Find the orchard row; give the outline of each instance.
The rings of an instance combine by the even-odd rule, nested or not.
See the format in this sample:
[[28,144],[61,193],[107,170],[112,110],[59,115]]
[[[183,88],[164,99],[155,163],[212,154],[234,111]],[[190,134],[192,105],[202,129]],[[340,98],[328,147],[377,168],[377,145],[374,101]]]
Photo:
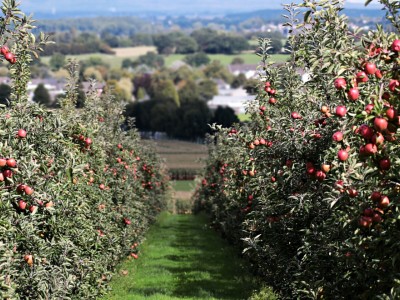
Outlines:
[[[305,1],[301,5],[288,6],[288,16],[296,16],[302,8],[304,15],[304,22],[289,17],[287,25],[293,34],[290,39],[291,59],[279,68],[268,62],[268,40],[260,40],[260,52],[264,54],[260,74],[259,94],[255,102],[249,104],[250,122],[230,129],[220,129],[211,137],[210,156],[204,178],[197,192],[197,208],[211,212],[214,225],[231,240],[241,246],[255,270],[286,299],[384,299],[399,297],[400,291],[398,271],[400,267],[399,241],[400,227],[399,181],[400,159],[399,135],[400,119],[398,112],[400,105],[400,41],[394,33],[383,31],[381,27],[367,33],[351,32],[345,16],[340,14],[341,3],[321,1]],[[390,16],[395,4],[382,1]],[[298,70],[308,73],[308,80],[302,80]],[[389,18],[396,29],[400,27],[393,18]]]
[[27,83],[29,79],[31,57],[46,44],[46,37],[42,36],[38,43],[31,33],[32,20],[25,17],[12,0],[3,0],[3,7],[6,14],[0,21],[1,36],[0,43],[5,44],[0,51],[9,64],[13,84],[9,107],[0,107],[0,299],[94,299],[105,293],[116,264],[126,257],[138,259],[141,239],[155,217],[164,207],[164,195],[166,180],[158,159],[152,151],[143,147],[136,130],[122,131],[122,108],[112,95],[98,96],[94,88],[87,96],[85,108],[75,109],[77,98],[77,65],[70,62],[70,78],[65,99],[60,110],[50,111],[27,101]]

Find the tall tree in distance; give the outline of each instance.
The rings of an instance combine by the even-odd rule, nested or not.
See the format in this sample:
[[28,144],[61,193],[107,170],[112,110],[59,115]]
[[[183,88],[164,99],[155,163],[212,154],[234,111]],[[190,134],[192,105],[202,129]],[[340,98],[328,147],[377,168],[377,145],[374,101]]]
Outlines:
[[51,104],[51,98],[49,93],[45,86],[43,84],[39,84],[35,90],[34,92],[33,101],[46,106],[50,106]]
[[6,105],[8,106],[9,104],[11,91],[11,87],[8,85],[4,83],[0,84],[0,104]]

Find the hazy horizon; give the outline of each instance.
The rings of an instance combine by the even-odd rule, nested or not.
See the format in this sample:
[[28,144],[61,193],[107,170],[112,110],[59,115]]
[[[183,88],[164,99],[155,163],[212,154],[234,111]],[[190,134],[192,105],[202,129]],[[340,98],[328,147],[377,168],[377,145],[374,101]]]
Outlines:
[[[192,15],[208,13],[221,14],[228,13],[247,12],[266,9],[281,9],[283,3],[288,3],[292,1],[271,0],[267,1],[253,0],[221,0],[217,1],[213,0],[151,0],[147,1],[137,0],[115,0],[111,2],[103,0],[65,0],[61,1],[57,0],[21,0],[21,7],[23,11],[39,16],[60,17],[64,15],[91,16],[96,16],[129,13],[135,14],[148,13],[163,13],[171,15],[177,15],[188,14]],[[360,9],[366,9],[381,8],[374,0],[367,8],[364,6],[365,0],[350,0],[345,1],[345,8]]]

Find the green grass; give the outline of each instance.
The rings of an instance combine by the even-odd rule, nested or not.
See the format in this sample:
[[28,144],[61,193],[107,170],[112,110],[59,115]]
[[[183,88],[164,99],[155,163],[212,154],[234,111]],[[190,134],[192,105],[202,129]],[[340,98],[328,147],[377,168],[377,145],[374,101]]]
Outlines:
[[[210,54],[208,55],[211,60],[218,60],[225,66],[230,64],[235,57],[239,57],[243,59],[245,64],[256,64],[256,65],[260,63],[260,57],[253,53],[244,53],[240,54],[229,55],[221,54]],[[185,55],[179,54],[175,54],[164,57],[166,66],[171,66],[175,61],[184,59]],[[276,62],[284,62],[288,59],[289,55],[279,54],[275,54],[271,56],[270,60]]]
[[128,270],[128,276],[116,275],[111,282],[112,291],[102,300],[137,300],[141,299],[154,300],[162,300],[181,299],[190,300],[205,299],[209,300],[224,299],[248,299],[258,285],[256,281],[245,269],[245,262],[240,259],[236,250],[229,245],[207,226],[207,218],[203,215],[174,215],[162,212],[157,223],[148,231],[147,240],[140,246],[139,259],[127,261],[120,266],[119,270]]
[[177,181],[172,181],[172,188],[176,191],[181,191],[188,192],[193,191],[195,185],[194,181],[182,180],[175,180]]
[[242,114],[238,114],[238,117],[241,122],[247,121],[250,120],[251,115],[250,117],[250,115],[245,113],[240,113]]
[[[100,58],[112,68],[120,68],[123,60],[128,57],[120,57],[113,55],[104,54],[98,53],[91,53],[93,54],[70,55],[66,56],[67,59],[74,59],[78,61],[86,60],[91,57],[96,57]],[[259,64],[260,60],[260,57],[253,53],[244,53],[240,54],[233,55],[217,54],[210,54],[209,56],[211,60],[219,60],[222,64],[226,66],[230,64],[235,57],[240,57],[244,60],[245,64]],[[175,61],[184,59],[185,55],[179,54],[164,56],[166,66],[170,67]],[[278,54],[274,55],[271,55],[271,61],[278,62],[283,62],[287,60],[288,56],[289,55]],[[49,66],[51,56],[45,56],[41,57],[41,61]],[[137,56],[130,57],[133,61]]]

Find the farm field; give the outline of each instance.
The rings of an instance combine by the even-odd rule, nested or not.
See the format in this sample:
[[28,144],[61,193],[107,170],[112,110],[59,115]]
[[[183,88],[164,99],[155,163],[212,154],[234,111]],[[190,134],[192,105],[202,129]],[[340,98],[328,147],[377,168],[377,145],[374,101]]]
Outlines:
[[[108,64],[113,68],[117,68],[121,67],[122,61],[127,58],[134,59],[151,51],[156,52],[156,48],[149,46],[137,46],[139,47],[120,48],[116,48],[112,49],[117,53],[114,55],[98,53],[93,53],[77,55],[67,55],[66,57],[67,59],[86,60],[92,57],[101,58],[104,62]],[[242,58],[246,64],[257,64],[260,62],[260,58],[253,53],[243,53],[241,54],[232,55],[216,54],[210,54],[209,56],[211,60],[216,60],[220,61],[224,65],[229,65],[233,59],[233,58],[238,57]],[[185,55],[179,54],[172,55],[164,56],[166,66],[170,67],[174,62],[184,59]],[[277,62],[284,62],[288,57],[288,55],[279,54],[271,56],[271,60]],[[51,56],[45,56],[40,58],[42,62],[48,65],[50,61]]]
[[248,299],[259,285],[255,279],[248,272],[244,261],[240,259],[237,251],[207,226],[208,220],[205,215],[174,215],[167,213],[162,213],[157,222],[148,232],[146,241],[139,247],[138,260],[131,259],[120,265],[118,273],[111,282],[112,291],[103,300],[145,299],[152,300],[187,299],[206,299],[210,300],[217,299]]
[[156,151],[164,161],[169,169],[188,169],[195,170],[200,169],[204,167],[204,161],[207,157],[207,148],[205,145],[188,142],[173,140],[160,140],[156,141],[152,140],[143,140],[143,143],[154,146]]

